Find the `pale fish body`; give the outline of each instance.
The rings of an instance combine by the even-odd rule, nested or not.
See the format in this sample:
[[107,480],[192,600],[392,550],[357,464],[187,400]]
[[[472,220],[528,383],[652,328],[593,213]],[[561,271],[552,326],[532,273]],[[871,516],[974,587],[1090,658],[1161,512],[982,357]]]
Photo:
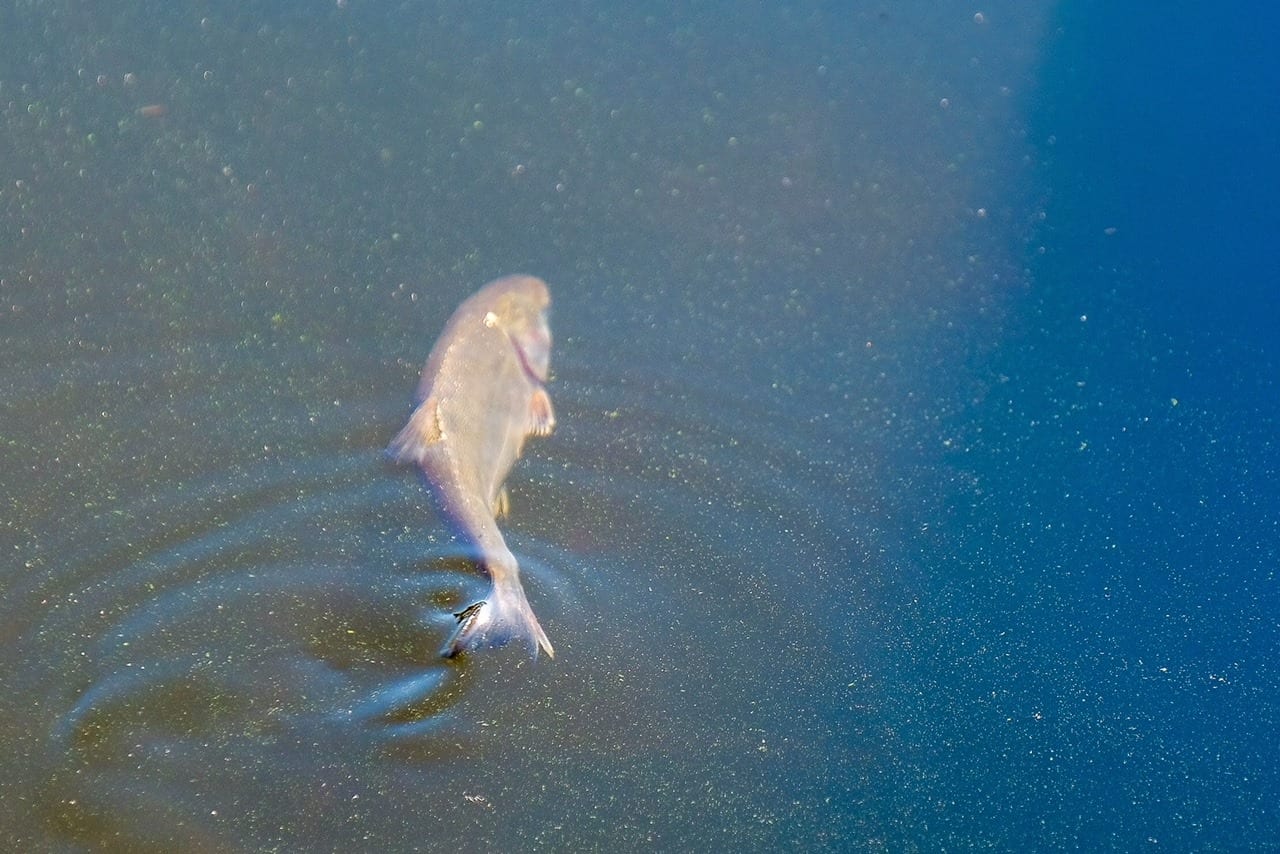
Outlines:
[[416,463],[425,475],[440,511],[459,537],[473,547],[492,584],[489,596],[457,613],[458,627],[440,653],[449,658],[466,649],[502,644],[511,639],[523,639],[535,654],[539,648],[554,658],[554,649],[532,611],[519,578],[519,568],[495,521],[508,507],[504,481],[530,435],[548,435],[556,425],[552,405],[544,385],[547,378],[552,338],[546,314],[551,299],[545,282],[533,276],[513,275],[492,281],[459,305],[432,349],[421,376],[414,413],[387,449],[398,461]]

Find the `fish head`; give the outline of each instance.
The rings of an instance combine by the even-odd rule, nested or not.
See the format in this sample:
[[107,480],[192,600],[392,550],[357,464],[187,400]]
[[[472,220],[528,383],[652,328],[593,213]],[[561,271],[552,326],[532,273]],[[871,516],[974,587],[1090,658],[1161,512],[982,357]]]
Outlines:
[[552,338],[548,317],[550,299],[549,290],[543,280],[530,276],[510,277],[508,287],[500,291],[489,315],[494,325],[500,326],[518,351],[526,371],[539,381],[545,381],[548,377]]

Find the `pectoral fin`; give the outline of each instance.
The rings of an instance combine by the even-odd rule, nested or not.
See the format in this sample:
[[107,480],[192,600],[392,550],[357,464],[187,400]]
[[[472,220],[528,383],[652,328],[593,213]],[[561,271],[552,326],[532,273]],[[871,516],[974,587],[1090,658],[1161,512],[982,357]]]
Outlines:
[[543,436],[548,435],[555,429],[555,416],[551,400],[545,388],[539,386],[533,393],[530,400],[529,425],[527,430],[530,434]]
[[388,453],[399,462],[406,463],[411,462],[421,464],[427,447],[440,441],[444,436],[439,422],[436,398],[428,397],[412,414],[408,423],[392,441],[388,447]]
[[510,508],[510,497],[507,489],[504,485],[499,490],[494,500],[492,510],[495,519],[500,519],[505,517],[509,514]]

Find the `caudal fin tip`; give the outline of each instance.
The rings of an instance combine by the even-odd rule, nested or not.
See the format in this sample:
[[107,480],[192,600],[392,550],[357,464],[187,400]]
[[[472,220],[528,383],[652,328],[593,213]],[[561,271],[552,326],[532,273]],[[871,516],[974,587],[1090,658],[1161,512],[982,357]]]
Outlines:
[[536,661],[539,651],[545,652],[549,659],[555,659],[555,651],[551,643],[539,625],[536,625],[536,637],[531,639],[530,645],[532,656]]

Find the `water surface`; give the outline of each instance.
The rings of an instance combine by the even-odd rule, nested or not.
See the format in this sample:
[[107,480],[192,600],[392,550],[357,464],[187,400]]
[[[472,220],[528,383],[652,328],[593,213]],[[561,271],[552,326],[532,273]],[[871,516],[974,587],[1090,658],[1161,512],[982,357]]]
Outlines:
[[[216,9],[180,2],[111,13],[58,1],[15,6],[0,26],[0,214],[4,230],[0,465],[3,505],[0,828],[9,847],[144,850],[600,848],[837,849],[1233,847],[1276,835],[1275,345],[1261,330],[1275,303],[1244,269],[1238,310],[1161,262],[1188,253],[1148,224],[1184,202],[1101,192],[1127,170],[1098,165],[1126,111],[1081,96],[1080,69],[1125,71],[1095,51],[1099,18],[1042,8],[704,4],[646,12],[581,4],[534,10],[447,2],[395,8],[353,2]],[[381,454],[408,412],[419,366],[454,306],[487,279],[518,270],[546,277],[553,289],[555,436],[532,441],[510,480],[514,510],[504,529],[558,656],[532,662],[520,648],[439,660],[453,611],[484,590],[413,477]]]

